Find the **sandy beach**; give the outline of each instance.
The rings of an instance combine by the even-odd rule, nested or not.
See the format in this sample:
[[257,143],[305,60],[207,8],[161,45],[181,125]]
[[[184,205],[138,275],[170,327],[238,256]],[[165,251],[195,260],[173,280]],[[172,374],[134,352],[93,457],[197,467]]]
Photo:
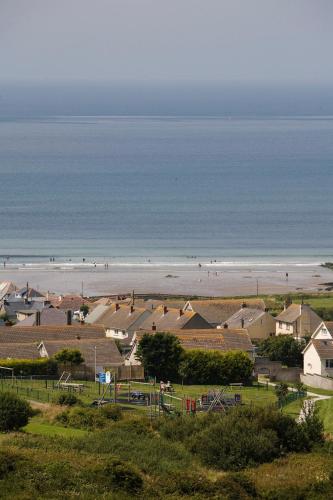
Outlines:
[[128,293],[134,289],[137,293],[156,293],[211,296],[240,296],[261,294],[280,293],[285,293],[293,291],[308,292],[325,291],[328,283],[333,282],[333,272],[317,265],[275,265],[235,266],[203,265],[200,269],[197,264],[182,266],[152,266],[148,265],[132,266],[110,265],[106,270],[104,265],[53,265],[36,264],[28,266],[12,265],[0,270],[0,281],[6,281],[11,280],[21,287],[28,281],[31,286],[43,291],[53,291],[57,293],[81,293],[82,289],[85,296],[99,296],[118,293]]

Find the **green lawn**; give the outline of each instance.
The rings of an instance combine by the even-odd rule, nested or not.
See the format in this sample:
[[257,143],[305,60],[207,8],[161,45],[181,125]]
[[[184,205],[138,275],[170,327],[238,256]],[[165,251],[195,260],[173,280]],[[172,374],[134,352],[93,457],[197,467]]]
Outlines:
[[35,417],[22,429],[26,432],[30,434],[49,436],[74,437],[82,437],[87,435],[87,431],[66,427],[61,426],[43,422],[37,417]]
[[333,398],[326,400],[318,401],[316,404],[319,410],[319,414],[324,423],[324,428],[326,432],[333,433]]

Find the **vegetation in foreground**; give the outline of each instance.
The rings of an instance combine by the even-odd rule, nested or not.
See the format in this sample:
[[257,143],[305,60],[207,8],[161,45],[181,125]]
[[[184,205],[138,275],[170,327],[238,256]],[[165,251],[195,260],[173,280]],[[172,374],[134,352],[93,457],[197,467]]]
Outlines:
[[[216,499],[277,498],[318,498],[303,493],[305,485],[310,492],[319,488],[327,494],[333,483],[329,471],[333,469],[333,460],[322,440],[322,428],[317,415],[312,413],[302,424],[297,424],[294,419],[273,408],[238,407],[225,413],[206,414],[177,418],[167,417],[149,421],[148,417],[121,412],[117,406],[109,405],[99,409],[85,408],[81,405],[69,407],[41,404],[42,414],[33,417],[27,427],[32,434],[20,432],[0,436],[1,443],[0,462],[0,498],[104,498],[108,499],[159,498],[209,498]],[[324,476],[308,476],[302,485],[295,484],[295,473],[292,478],[295,496],[283,497],[289,485],[285,482],[276,486],[272,497],[272,483],[266,485],[259,471],[261,467],[270,467],[271,471],[283,468],[283,464],[290,461],[295,469],[300,461],[304,468],[317,467],[319,446],[326,472]],[[51,435],[33,435],[33,424],[44,419],[50,428],[63,429],[69,433]],[[72,432],[74,427],[84,433]],[[297,495],[298,487],[303,496]]]

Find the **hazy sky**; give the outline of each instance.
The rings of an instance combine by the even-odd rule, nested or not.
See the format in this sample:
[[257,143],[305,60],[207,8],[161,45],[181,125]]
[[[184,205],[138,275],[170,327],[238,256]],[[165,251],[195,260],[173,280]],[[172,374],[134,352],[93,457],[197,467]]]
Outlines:
[[141,80],[278,81],[333,82],[332,50],[333,46],[333,0],[0,0],[0,79],[42,79]]

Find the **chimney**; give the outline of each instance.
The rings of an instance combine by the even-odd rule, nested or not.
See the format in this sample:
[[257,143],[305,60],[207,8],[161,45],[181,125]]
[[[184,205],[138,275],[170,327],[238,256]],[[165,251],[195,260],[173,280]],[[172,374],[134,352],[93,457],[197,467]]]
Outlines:
[[164,304],[163,309],[163,314],[166,315],[168,311],[167,305],[166,307]]
[[119,304],[117,302],[115,305],[115,309],[117,312],[120,308]]
[[242,330],[244,328],[244,324],[245,322],[243,317],[241,320],[241,326]]
[[66,314],[67,324],[69,327],[72,323],[72,314],[71,310],[67,310]]
[[40,326],[41,324],[41,313],[42,312],[38,311],[36,313],[36,326]]
[[130,313],[132,314],[134,311],[134,307],[132,304],[130,307]]
[[179,309],[179,316],[181,317],[184,313],[182,309]]
[[223,326],[224,329],[228,329],[228,323],[225,322]]
[[156,326],[154,322],[153,321],[152,327],[152,331],[156,331]]

